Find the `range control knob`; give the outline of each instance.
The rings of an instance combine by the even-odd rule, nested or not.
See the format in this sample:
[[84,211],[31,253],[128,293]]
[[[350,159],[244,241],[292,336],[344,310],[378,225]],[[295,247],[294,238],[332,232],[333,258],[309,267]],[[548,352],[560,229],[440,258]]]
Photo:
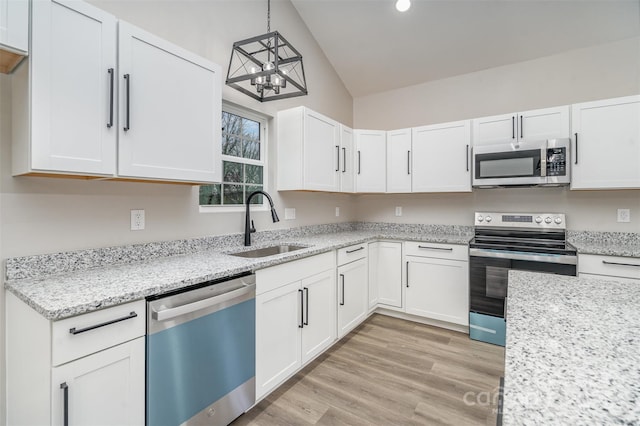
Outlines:
[[542,217],[538,216],[535,218],[535,222],[539,224],[542,223],[543,220]]
[[556,217],[554,220],[555,223],[559,225],[560,224],[562,223],[562,219],[560,217]]
[[551,217],[546,217],[545,219],[545,223],[548,224],[550,224],[552,221]]
[[486,222],[490,222],[492,221],[492,217],[490,216],[486,216],[485,219]]
[[477,217],[477,221],[480,222],[482,222],[484,219],[482,215],[478,215]]

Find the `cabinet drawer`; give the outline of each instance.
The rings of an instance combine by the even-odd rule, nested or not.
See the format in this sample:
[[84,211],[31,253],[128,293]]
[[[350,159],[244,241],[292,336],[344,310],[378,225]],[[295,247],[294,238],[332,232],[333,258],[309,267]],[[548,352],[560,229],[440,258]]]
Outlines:
[[336,267],[335,258],[335,253],[329,252],[270,267],[256,271],[256,295],[267,292],[293,282],[298,281]]
[[141,300],[57,321],[52,323],[52,365],[56,366],[136,338],[145,335],[145,300]]
[[420,242],[405,242],[405,254],[411,256],[416,256],[446,259],[468,261],[468,246],[464,245],[455,245],[438,243]]
[[578,260],[578,271],[581,275],[582,273],[635,279],[640,279],[640,258],[621,257],[580,254]]
[[351,262],[357,260],[367,257],[368,251],[368,244],[364,243],[360,244],[342,248],[337,251],[337,260],[338,266],[346,264]]

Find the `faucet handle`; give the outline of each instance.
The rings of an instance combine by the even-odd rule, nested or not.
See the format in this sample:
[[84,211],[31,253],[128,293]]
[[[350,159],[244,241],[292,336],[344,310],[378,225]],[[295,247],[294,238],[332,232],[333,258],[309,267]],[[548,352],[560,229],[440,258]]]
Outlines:
[[255,233],[256,231],[255,227],[254,222],[255,221],[251,220],[251,226],[249,230],[250,233]]

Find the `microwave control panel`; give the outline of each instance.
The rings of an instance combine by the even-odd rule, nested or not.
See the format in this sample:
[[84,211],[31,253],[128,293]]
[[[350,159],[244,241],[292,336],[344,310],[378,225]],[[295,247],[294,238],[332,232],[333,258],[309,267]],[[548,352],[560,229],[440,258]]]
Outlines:
[[551,148],[547,149],[547,176],[566,176],[566,147],[561,148]]

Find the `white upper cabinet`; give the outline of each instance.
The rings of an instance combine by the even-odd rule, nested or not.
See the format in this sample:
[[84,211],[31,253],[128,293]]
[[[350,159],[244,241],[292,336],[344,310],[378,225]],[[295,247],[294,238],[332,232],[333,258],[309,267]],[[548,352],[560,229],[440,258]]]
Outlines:
[[341,160],[343,156],[340,145],[340,123],[304,107],[298,107],[278,112],[277,116],[278,190],[310,190],[336,192],[340,191],[340,180]]
[[573,140],[571,189],[609,189],[640,188],[640,96],[626,97],[572,105],[572,120]]
[[516,113],[473,119],[473,145],[486,145],[517,141],[530,141],[570,137],[569,105],[560,107],[548,108]]
[[412,145],[413,149],[412,156],[412,186],[413,192],[471,192],[470,151],[471,143],[470,120],[413,128]]
[[116,140],[117,136],[115,104],[116,40],[116,17],[83,2],[43,1],[33,1],[32,6],[32,47],[27,66],[18,67],[12,79],[14,93],[13,98],[13,174],[48,173],[60,173],[109,176],[116,172]]
[[386,132],[373,130],[355,130],[356,150],[356,192],[367,192],[371,193],[380,192],[386,192]]
[[411,160],[412,138],[412,129],[408,128],[387,132],[387,192],[392,193],[404,193],[411,192]]
[[140,29],[121,21],[119,25],[119,76],[120,98],[119,153],[118,171],[120,176],[198,182],[215,182],[221,180],[221,70],[219,66]]
[[0,72],[5,73],[10,73],[26,54],[28,50],[29,8],[29,1],[25,0],[0,0]]
[[53,0],[39,0],[31,3],[32,25],[30,53],[27,66],[18,67],[13,78],[13,175],[28,174],[126,178],[201,183],[219,182],[221,178],[221,71],[219,66],[123,22],[118,22],[114,16],[81,1]]
[[355,165],[354,160],[355,144],[353,130],[343,125],[340,125],[340,165],[339,169],[340,179],[340,191],[350,193],[355,192]]

